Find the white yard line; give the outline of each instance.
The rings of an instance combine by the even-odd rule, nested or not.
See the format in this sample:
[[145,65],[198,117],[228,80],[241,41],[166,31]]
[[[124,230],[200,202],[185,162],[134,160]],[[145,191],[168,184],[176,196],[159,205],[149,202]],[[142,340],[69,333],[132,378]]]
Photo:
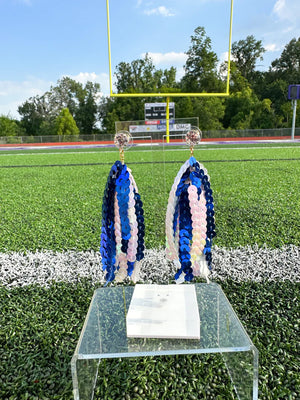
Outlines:
[[[74,152],[76,151],[70,152],[46,152],[32,153],[28,152],[24,153],[18,153],[14,154],[10,153],[1,154],[0,151],[0,156],[29,156],[36,155],[34,156],[43,155],[61,155],[65,156],[69,154],[74,155],[74,154],[78,155],[85,154],[110,154],[108,153],[114,154],[114,151],[80,151]],[[255,146],[251,147],[233,147],[227,148],[196,148],[195,151],[201,150],[202,151],[220,151],[227,150],[225,151],[232,150],[242,150],[265,149],[290,149],[290,148],[294,149],[300,147],[300,146],[274,146],[262,147]],[[174,152],[177,151],[184,151],[184,152],[188,151],[188,148],[177,149],[167,148],[163,149],[163,146],[161,150]],[[150,148],[149,150],[136,150],[141,153],[148,152],[153,152]]]
[[[57,252],[47,250],[34,252],[26,251],[26,253],[18,252],[0,253],[0,284],[10,288],[25,286],[31,284],[37,284],[43,286],[49,286],[53,282],[64,282],[75,283],[84,279],[88,279],[95,283],[103,284],[105,280],[105,274],[102,270],[100,253],[92,251],[84,251],[80,252],[72,251]],[[300,247],[291,245],[279,249],[259,248],[255,246],[241,247],[237,249],[213,248],[213,262],[211,280],[218,279],[224,280],[229,278],[239,282],[251,280],[258,282],[288,280],[294,282],[300,282]],[[145,257],[141,263],[141,270],[140,281],[146,283],[172,283],[176,269],[172,263],[167,261],[164,250],[151,249],[145,251]]]

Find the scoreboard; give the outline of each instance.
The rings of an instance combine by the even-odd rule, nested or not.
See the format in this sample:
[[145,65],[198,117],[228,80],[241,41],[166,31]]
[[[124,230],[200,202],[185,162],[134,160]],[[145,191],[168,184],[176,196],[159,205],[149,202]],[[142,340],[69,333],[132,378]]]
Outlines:
[[[166,119],[166,107],[167,103],[145,103],[145,120],[155,120]],[[169,116],[170,120],[175,118],[175,103],[170,101],[169,106]]]
[[300,99],[300,86],[299,84],[295,84],[293,85],[289,85],[288,92],[288,99],[291,100],[296,100]]

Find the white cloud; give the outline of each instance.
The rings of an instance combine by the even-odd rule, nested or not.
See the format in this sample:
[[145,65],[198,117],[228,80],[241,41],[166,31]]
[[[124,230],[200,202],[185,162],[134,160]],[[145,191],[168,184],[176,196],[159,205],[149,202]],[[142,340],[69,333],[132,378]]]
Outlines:
[[86,81],[97,82],[98,82],[98,75],[94,72],[81,72],[76,75],[68,75],[70,78],[82,84],[84,84],[88,82]]
[[180,81],[183,77],[185,75],[185,71],[183,66],[176,69],[176,81]]
[[145,14],[148,15],[160,15],[164,17],[170,17],[176,15],[173,13],[168,9],[164,6],[159,6],[159,7],[151,9],[145,10],[144,11]]
[[[227,62],[228,60],[229,52],[227,51],[222,53],[221,52],[219,63],[225,62],[225,61]],[[234,57],[232,53],[231,52],[230,60],[233,61],[234,61]]]
[[[186,61],[187,57],[187,55],[183,52],[175,53],[177,52],[159,53],[147,52],[148,55],[152,60],[155,66],[157,66],[161,68],[169,68],[172,66],[176,68],[176,80],[178,81],[184,76],[185,72],[183,67]],[[142,53],[140,57],[144,58],[146,53]]]
[[[222,70],[220,69],[223,63],[228,62],[228,57],[229,53],[227,50],[226,52],[222,52],[219,58],[219,60],[217,64],[217,70],[221,73],[223,78],[226,78],[227,76],[227,65],[224,71],[223,67]],[[231,52],[231,54],[230,61],[234,61],[235,58],[233,56]]]
[[277,17],[279,20],[283,20],[292,23],[297,23],[299,24],[300,15],[300,11],[299,0],[277,0],[273,8],[273,12]]
[[271,52],[275,52],[280,50],[281,48],[280,46],[275,43],[269,43],[271,44],[267,44],[262,47],[264,47],[266,51]]
[[[152,60],[155,65],[167,65],[172,66],[181,65],[185,64],[187,57],[187,55],[183,52],[176,53],[176,52],[161,53],[157,53],[149,52],[148,55]],[[142,57],[146,56],[143,52]]]
[[102,95],[108,95],[110,91],[109,88],[109,76],[107,73],[103,73],[97,74],[94,72],[81,72],[76,75],[68,75],[70,78],[82,84],[86,84],[88,80],[89,81],[100,84],[100,88]]
[[17,111],[18,107],[19,106],[31,97],[38,95],[41,95],[47,91],[53,83],[49,81],[47,81],[34,77],[29,77],[28,79],[21,82],[15,81],[0,81],[0,115],[9,115],[14,118],[19,118],[19,115]]
[[[17,109],[22,104],[31,97],[38,95],[42,95],[51,88],[50,87],[56,84],[55,82],[42,80],[36,77],[30,77],[23,81],[0,81],[0,115],[9,115],[13,118],[20,118]],[[89,81],[100,83],[101,94],[105,95],[109,94],[109,76],[105,73],[96,74],[95,72],[90,73],[88,72],[81,72],[74,76],[68,75],[71,78],[83,84]]]
[[285,0],[277,0],[274,6],[273,11],[275,13],[280,15],[281,11],[284,9],[285,5]]

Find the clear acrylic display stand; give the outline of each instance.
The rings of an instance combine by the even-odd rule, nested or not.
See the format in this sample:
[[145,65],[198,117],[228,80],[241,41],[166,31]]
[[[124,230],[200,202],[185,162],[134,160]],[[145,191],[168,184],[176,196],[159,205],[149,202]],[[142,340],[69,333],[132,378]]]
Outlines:
[[99,288],[95,291],[76,349],[71,362],[74,400],[89,400],[93,399],[100,359],[113,358],[153,356],[185,354],[218,353],[222,354],[237,395],[240,400],[249,399],[258,400],[258,352],[240,322],[220,286],[214,283],[200,283],[195,285],[200,317],[200,340],[190,339],[141,339],[127,338],[126,329],[126,316],[134,290],[133,286]]

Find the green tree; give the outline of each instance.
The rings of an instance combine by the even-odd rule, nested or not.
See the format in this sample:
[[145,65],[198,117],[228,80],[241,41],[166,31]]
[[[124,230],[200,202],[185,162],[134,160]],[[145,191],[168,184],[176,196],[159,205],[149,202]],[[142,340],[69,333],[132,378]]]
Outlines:
[[79,130],[74,119],[71,114],[68,108],[63,108],[60,113],[56,119],[56,134],[59,135],[63,136],[68,135],[79,135]]
[[174,67],[170,67],[170,69],[164,69],[166,70],[162,71],[162,75],[159,84],[159,89],[162,90],[168,90],[172,88],[174,89],[178,88],[178,86],[176,82],[176,68]]
[[100,84],[89,81],[84,86],[80,83],[68,77],[64,77],[58,81],[56,86],[51,88],[49,94],[49,104],[56,117],[62,108],[68,108],[71,114],[74,118],[81,134],[92,134],[95,130],[97,121],[99,120],[98,115],[98,99],[100,95]]
[[18,125],[17,121],[16,121],[8,116],[2,115],[0,117],[0,137],[3,136],[17,136],[22,135],[22,131]]
[[241,92],[250,88],[250,84],[248,80],[242,75],[235,62],[233,61],[231,64],[230,84],[230,93],[233,94],[231,93]]
[[201,130],[218,130],[223,128],[222,120],[224,116],[225,109],[223,100],[219,98],[215,97],[209,97],[207,98],[193,98],[193,112],[194,116],[199,117],[199,126]]
[[36,96],[28,99],[22,105],[18,107],[18,112],[21,117],[21,125],[24,129],[27,135],[34,136],[41,134],[40,129],[41,125],[46,118],[45,116],[46,114],[44,106],[43,98],[40,96]]
[[232,129],[268,129],[276,127],[276,118],[274,110],[271,106],[272,104],[270,99],[259,100],[249,84],[244,86],[243,90],[233,92],[226,100],[226,105],[223,123],[225,128]]
[[[282,126],[285,127],[290,127],[292,126],[293,110],[293,106],[291,101],[288,101],[282,104],[281,109],[284,121],[283,120]],[[296,118],[296,122],[295,122],[297,127],[300,126],[300,102],[298,101],[297,100]]]
[[191,36],[191,44],[189,49],[186,53],[188,57],[184,66],[185,74],[181,81],[181,86],[184,91],[191,92],[214,92],[219,91],[222,84],[217,72],[217,65],[218,59],[216,53],[212,50],[211,39],[207,36],[204,28],[199,26],[194,31],[194,35]]
[[225,99],[225,112],[223,122],[225,129],[243,129],[274,128],[276,125],[276,117],[271,100],[267,98],[259,99],[247,78],[243,76],[235,61],[234,63],[232,61],[230,83],[230,96]]
[[51,109],[53,113],[57,116],[62,108],[68,108],[71,114],[75,116],[79,103],[85,96],[84,89],[81,83],[74,80],[69,77],[63,77],[62,79],[58,80],[56,86],[51,86],[50,90],[48,93],[48,101]]
[[175,108],[176,118],[183,118],[194,117],[194,109],[192,99],[191,97],[180,97],[175,99]]
[[268,71],[261,73],[261,79],[256,81],[256,83],[253,87],[259,99],[269,98],[273,102],[271,106],[275,114],[275,127],[283,127],[290,126],[291,123],[289,110],[291,105],[287,100],[288,86],[300,82],[300,38],[294,38],[286,45],[279,58],[275,59],[271,64],[271,66]]
[[274,77],[276,79],[281,79],[285,80],[289,84],[296,84],[300,82],[300,36],[298,39],[294,38],[286,45],[279,58],[274,60],[271,64],[270,72]]
[[287,97],[288,86],[287,82],[282,79],[276,79],[271,81],[262,88],[262,95],[259,97],[265,97],[269,98],[272,102],[272,107],[277,117],[277,125],[281,126],[285,119],[285,114],[282,109],[282,105],[286,103]]
[[83,90],[83,96],[80,97],[78,106],[74,116],[76,122],[80,130],[81,134],[91,134],[95,132],[96,128],[96,124],[99,119],[98,116],[99,108],[98,104],[98,100],[100,92],[100,84],[91,82],[87,82]]
[[272,106],[272,104],[271,100],[266,98],[261,101],[257,98],[256,98],[254,102],[252,116],[250,126],[251,129],[270,129],[274,128],[275,125],[276,127],[276,118],[274,110],[271,106]]
[[176,83],[175,79],[176,73],[176,69],[173,67],[163,70],[159,69],[157,71],[151,59],[147,53],[143,59],[134,60],[130,63],[122,62],[117,65],[115,74],[116,80],[116,88],[118,93],[143,93],[158,92],[162,91],[166,92],[167,88],[176,88]]
[[231,94],[229,98],[226,99],[226,106],[224,118],[224,127],[230,129],[246,129],[250,128],[252,116],[254,111],[253,109],[255,102],[251,88],[248,86],[243,89],[243,91],[238,91]]
[[41,136],[51,136],[56,134],[55,117],[54,117],[49,120],[47,119],[43,120],[40,126],[39,131]]
[[266,50],[263,48],[261,40],[256,40],[253,35],[250,35],[245,38],[247,39],[237,41],[232,44],[232,53],[233,59],[236,65],[242,76],[251,82],[254,76],[255,72],[255,68],[258,60],[263,60],[263,55]]
[[[179,91],[175,79],[176,73],[176,69],[173,67],[164,70],[156,69],[150,57],[146,54],[144,58],[135,60],[130,63],[121,62],[117,65],[115,74],[117,93],[139,93],[162,92],[168,92]],[[144,102],[150,102],[161,101],[161,99],[151,98],[127,97],[129,98],[106,98],[102,99],[99,109],[99,113],[102,125],[106,132],[112,133],[115,132],[115,121],[144,120]]]
[[[121,119],[117,113],[116,109],[112,106],[110,106],[112,105],[108,106],[108,101],[105,105],[109,107],[106,108],[112,110],[110,111],[105,112],[102,118],[102,124],[105,129],[107,133],[114,134],[115,132],[115,122],[121,120]],[[103,106],[102,111],[104,111],[104,107]]]
[[154,76],[155,69],[154,65],[150,57],[146,53],[144,59],[140,59],[134,60],[130,63],[122,62],[117,65],[116,69],[115,76],[117,80],[116,84],[117,92],[120,93],[126,92],[129,93],[148,92],[152,92],[155,86],[155,77],[159,79],[159,75]]
[[99,121],[98,111],[98,100],[100,96],[100,84],[87,81],[85,86],[68,77],[64,77],[58,81],[56,86],[51,86],[50,90],[46,92],[41,96],[31,97],[17,109],[21,117],[21,123],[28,135],[51,135],[55,129],[55,121],[60,112],[64,108],[68,108],[71,114],[74,118],[82,134],[89,134],[93,133],[96,126],[97,121]]
[[[184,66],[185,74],[180,82],[180,89],[184,92],[214,92],[223,91],[225,87],[217,72],[217,63],[218,61],[216,53],[212,50],[211,39],[207,36],[204,27],[197,27],[194,31],[194,35],[191,36],[191,45],[186,53],[188,57]],[[193,98],[184,98],[175,101],[176,105],[176,117],[198,117],[201,130],[221,129],[223,127],[221,121],[224,115],[224,101],[220,98],[202,98],[197,97]]]

